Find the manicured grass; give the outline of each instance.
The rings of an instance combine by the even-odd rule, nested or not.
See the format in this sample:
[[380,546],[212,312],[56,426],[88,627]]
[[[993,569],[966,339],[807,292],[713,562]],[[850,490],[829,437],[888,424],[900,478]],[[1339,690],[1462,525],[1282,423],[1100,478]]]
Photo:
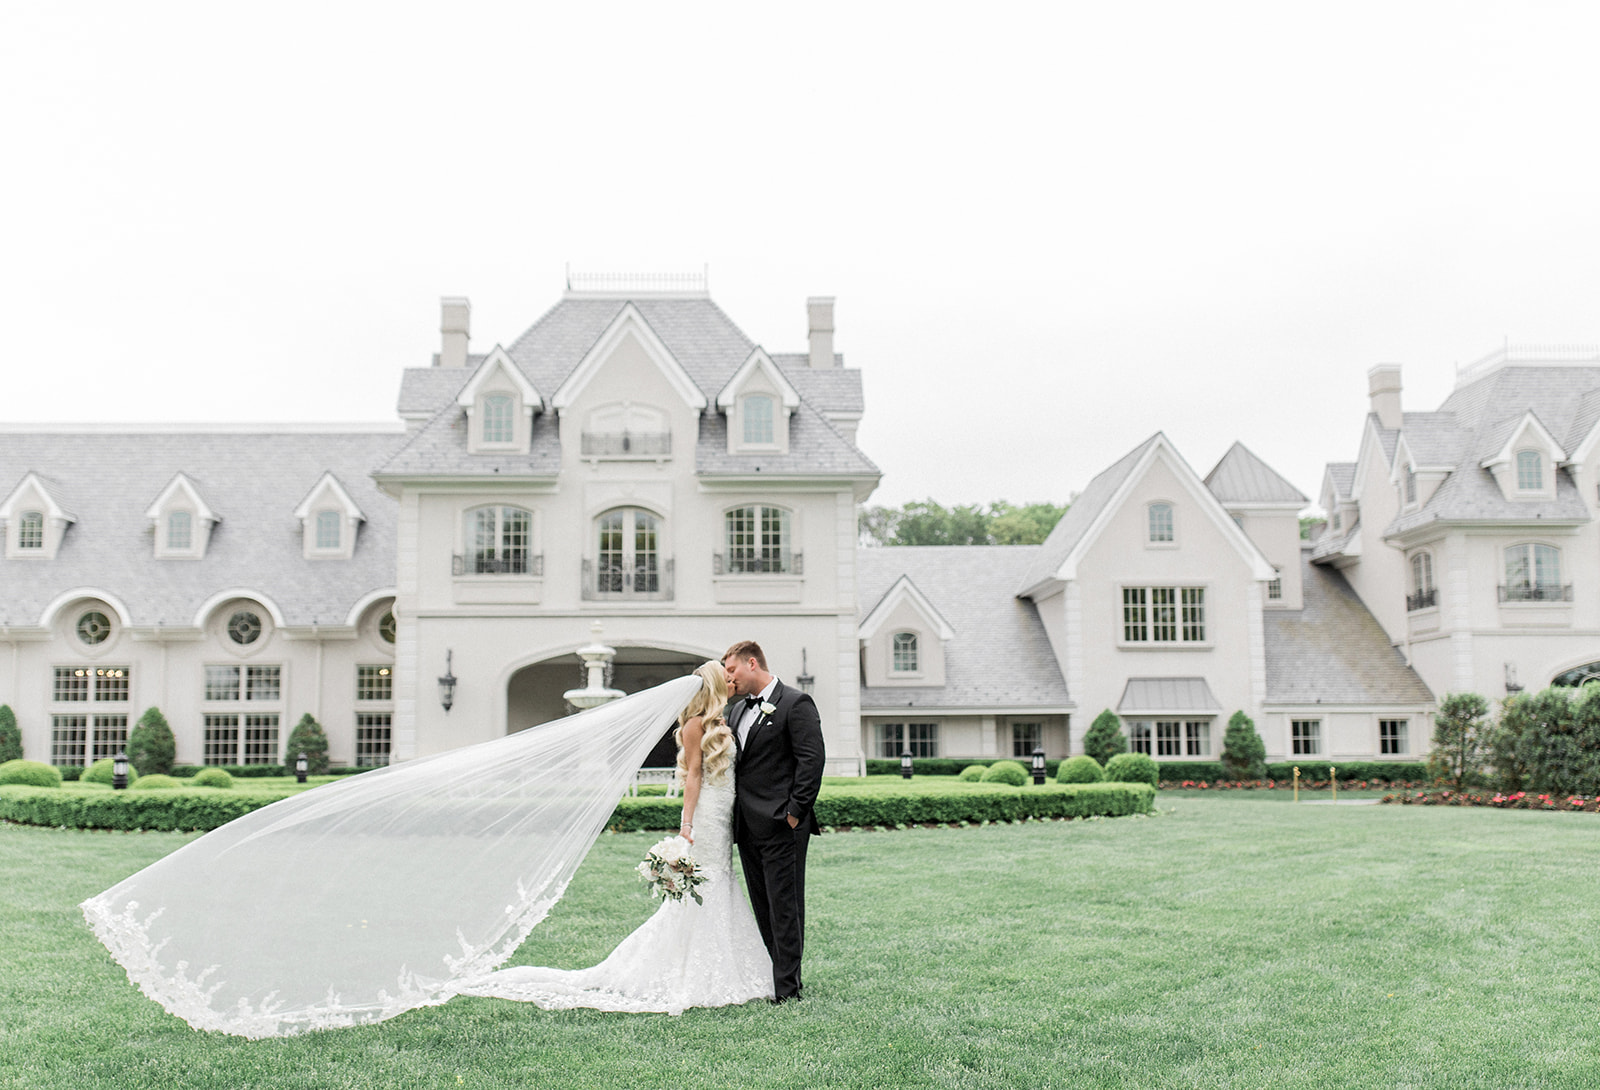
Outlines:
[[[0,826],[0,1087],[412,1088],[901,1087],[1592,1087],[1600,1038],[1593,936],[1600,927],[1600,823],[1591,816],[1462,808],[1281,806],[1270,792],[1224,797],[1160,796],[1158,817],[826,835],[813,844],[808,883],[807,999],[799,1005],[690,1011],[680,1017],[542,1011],[499,1000],[463,999],[374,1026],[257,1043],[192,1031],[141,996],[81,923],[74,904],[189,839],[186,835],[79,832]],[[515,960],[577,967],[597,960],[653,909],[630,868],[657,834],[603,836],[561,903]]]

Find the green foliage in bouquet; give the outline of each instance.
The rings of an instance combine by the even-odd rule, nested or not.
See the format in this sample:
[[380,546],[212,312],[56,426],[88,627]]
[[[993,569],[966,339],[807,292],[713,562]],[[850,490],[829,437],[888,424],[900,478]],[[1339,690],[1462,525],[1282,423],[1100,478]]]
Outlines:
[[292,771],[299,755],[303,752],[307,758],[309,775],[325,775],[329,769],[328,740],[322,727],[309,713],[305,713],[290,734],[285,749],[285,763],[287,768]]
[[1056,780],[1060,783],[1094,783],[1101,782],[1105,779],[1103,766],[1093,756],[1079,755],[1063,761],[1058,769]]
[[156,773],[171,776],[176,754],[175,737],[159,708],[151,707],[144,712],[129,735],[126,752],[130,763],[141,775]]
[[204,768],[193,776],[190,782],[192,786],[225,789],[231,789],[233,785],[233,777],[226,771],[221,768],[213,767]]
[[1266,770],[1266,748],[1251,718],[1239,709],[1230,718],[1225,731],[1221,760],[1229,775],[1235,780],[1248,780],[1264,778]]
[[1084,738],[1084,752],[1104,765],[1115,755],[1126,752],[1128,747],[1127,740],[1121,729],[1119,718],[1107,708],[1095,718]]
[[1155,761],[1148,755],[1141,753],[1118,753],[1105,764],[1105,781],[1110,782],[1147,783],[1153,788],[1158,785],[1159,770]]
[[1009,760],[1000,760],[989,766],[980,779],[984,783],[1002,783],[1020,787],[1030,783],[1030,773],[1021,763]]
[[19,758],[0,763],[0,785],[25,785],[46,788],[59,788],[64,780],[60,771],[52,766],[39,762]]
[[[103,758],[96,761],[85,770],[80,778],[81,782],[95,783],[112,786],[114,778],[114,761],[110,758]],[[127,773],[127,778],[129,786],[133,785],[139,777],[139,772],[130,764]]]
[[0,704],[0,764],[23,758],[23,752],[20,731],[13,711],[9,705]]

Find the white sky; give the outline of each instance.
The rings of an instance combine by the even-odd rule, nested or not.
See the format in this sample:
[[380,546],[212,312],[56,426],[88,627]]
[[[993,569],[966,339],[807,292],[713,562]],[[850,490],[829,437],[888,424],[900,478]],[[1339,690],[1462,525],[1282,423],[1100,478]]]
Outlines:
[[475,352],[513,340],[560,296],[564,271],[694,270],[709,263],[713,298],[770,352],[804,350],[806,295],[837,295],[837,346],[864,375],[869,407],[859,442],[886,474],[873,503],[1059,500],[1159,428],[1203,475],[1237,437],[1315,498],[1324,461],[1354,458],[1371,364],[1403,362],[1408,408],[1436,408],[1463,364],[1503,343],[1600,342],[1594,4],[1108,4],[1046,5],[562,5],[444,5],[8,4],[0,21],[0,420],[391,420],[402,367],[425,365],[438,343],[438,296],[471,296]]

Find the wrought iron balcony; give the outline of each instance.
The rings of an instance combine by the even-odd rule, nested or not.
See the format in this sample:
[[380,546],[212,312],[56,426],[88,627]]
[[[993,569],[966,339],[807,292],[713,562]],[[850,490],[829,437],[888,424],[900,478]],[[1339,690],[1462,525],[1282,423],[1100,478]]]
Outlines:
[[1437,588],[1432,587],[1408,595],[1406,600],[1408,612],[1431,608],[1437,605]]
[[610,562],[597,562],[585,559],[582,563],[581,597],[586,600],[673,600],[673,559],[651,563],[637,562],[631,566]]
[[1499,585],[1499,602],[1540,602],[1569,602],[1574,600],[1573,585],[1539,584],[1516,584],[1512,585]]
[[713,575],[738,574],[781,574],[804,575],[804,561],[803,550],[760,556],[726,556],[722,553],[713,554]]
[[587,457],[621,456],[656,457],[668,456],[671,452],[671,432],[639,433],[624,431],[620,433],[594,433],[584,432],[581,436],[581,454]]
[[482,574],[497,574],[543,576],[543,554],[513,553],[506,555],[475,554],[464,556],[457,554],[452,557],[452,576]]

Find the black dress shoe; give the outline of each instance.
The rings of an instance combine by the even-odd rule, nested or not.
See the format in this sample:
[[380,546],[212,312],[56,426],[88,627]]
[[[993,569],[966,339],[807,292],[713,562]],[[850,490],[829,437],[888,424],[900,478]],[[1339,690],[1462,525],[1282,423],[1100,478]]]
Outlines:
[[802,996],[798,993],[774,997],[768,1001],[774,1005],[779,1005],[791,1002],[801,1001]]

